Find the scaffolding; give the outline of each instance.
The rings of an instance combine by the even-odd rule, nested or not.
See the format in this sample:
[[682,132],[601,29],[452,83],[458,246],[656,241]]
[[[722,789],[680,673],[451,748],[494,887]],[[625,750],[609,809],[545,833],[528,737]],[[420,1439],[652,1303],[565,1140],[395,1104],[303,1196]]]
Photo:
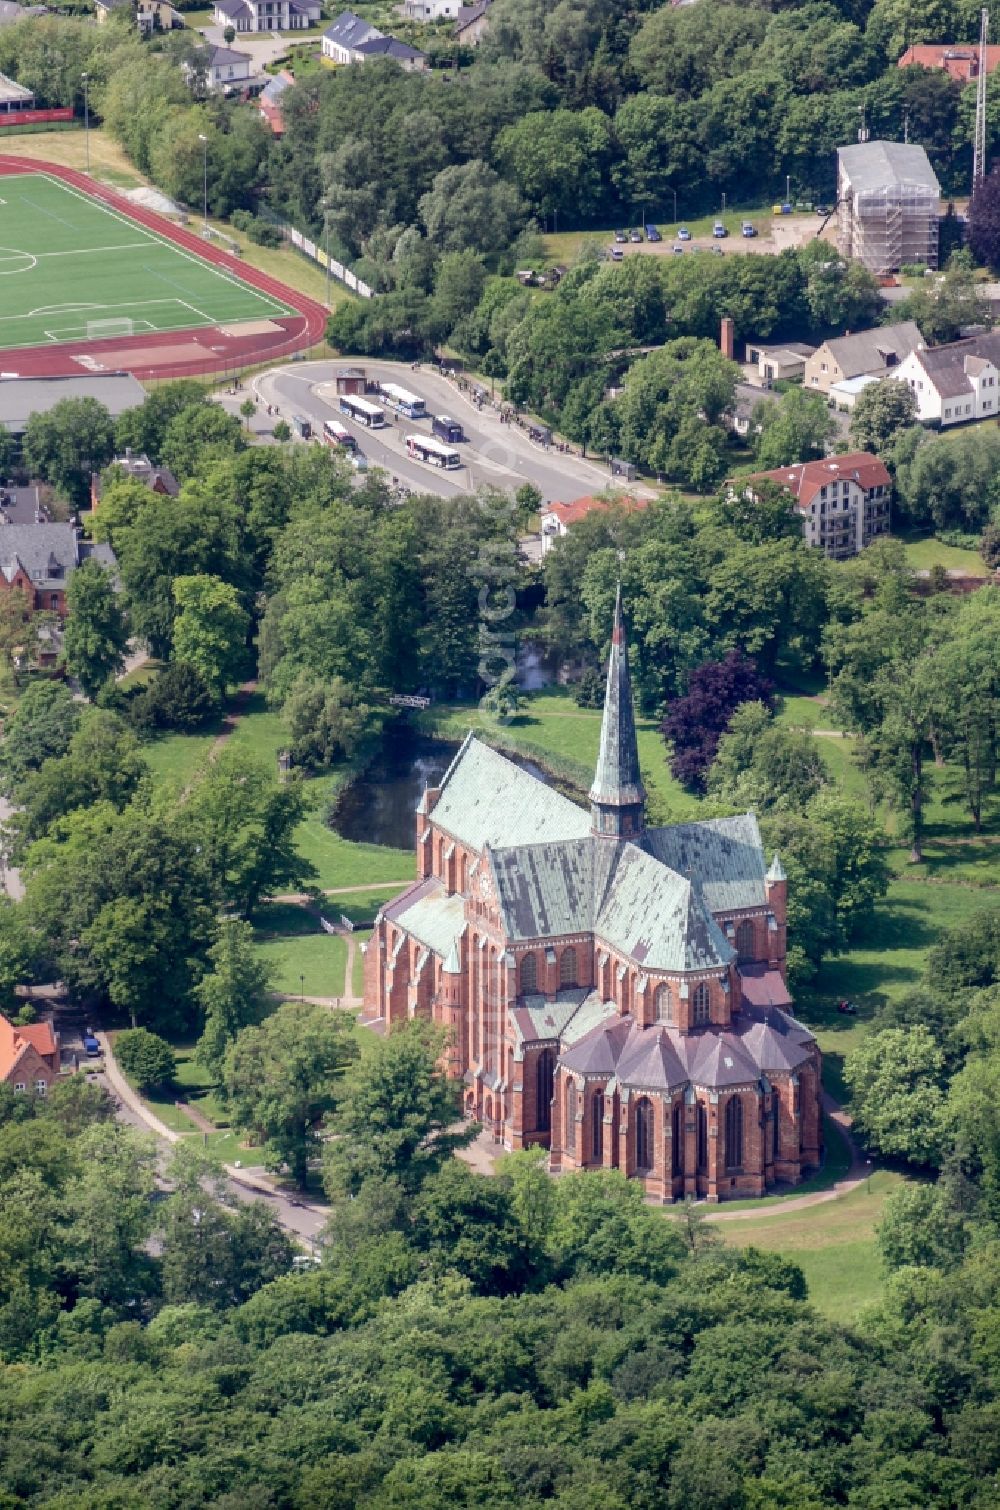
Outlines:
[[855,259],[875,274],[887,274],[911,263],[937,267],[940,187],[922,147],[904,143],[870,142],[838,150],[838,244],[842,255]]

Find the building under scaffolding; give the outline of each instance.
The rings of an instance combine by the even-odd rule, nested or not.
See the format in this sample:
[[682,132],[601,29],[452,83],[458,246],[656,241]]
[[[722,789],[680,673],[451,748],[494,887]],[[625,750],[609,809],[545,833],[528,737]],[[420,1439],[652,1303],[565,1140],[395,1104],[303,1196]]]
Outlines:
[[895,142],[871,141],[838,149],[838,243],[841,253],[858,261],[875,274],[894,272],[908,263],[937,267],[940,186],[922,146]]

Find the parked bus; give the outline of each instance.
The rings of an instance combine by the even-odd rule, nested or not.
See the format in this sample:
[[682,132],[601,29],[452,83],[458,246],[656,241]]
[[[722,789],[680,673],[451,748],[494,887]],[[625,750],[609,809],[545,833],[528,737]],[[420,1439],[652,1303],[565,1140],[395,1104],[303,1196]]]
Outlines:
[[413,435],[405,436],[408,453],[412,458],[430,465],[448,469],[458,468],[463,464],[458,452],[429,437]]
[[341,413],[370,428],[380,428],[385,426],[385,417],[384,410],[378,406],[364,399],[351,395],[341,395],[339,401],[339,407]]
[[465,438],[461,423],[445,415],[433,417],[432,426],[433,434],[445,442],[452,444],[464,442]]
[[324,439],[328,445],[351,451],[356,449],[356,442],[352,434],[341,424],[337,421],[327,419],[324,423]]
[[409,418],[422,418],[426,417],[425,401],[418,396],[393,383],[379,384],[379,392],[389,406],[398,412]]

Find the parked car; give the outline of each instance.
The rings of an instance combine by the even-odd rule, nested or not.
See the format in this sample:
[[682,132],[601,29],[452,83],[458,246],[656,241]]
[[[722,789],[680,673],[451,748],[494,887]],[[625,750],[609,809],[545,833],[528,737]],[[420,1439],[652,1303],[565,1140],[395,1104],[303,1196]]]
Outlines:
[[620,244],[626,242],[626,233],[622,230],[615,230],[613,238],[615,242]]
[[816,206],[816,214],[820,217],[829,217],[833,212],[832,207],[824,204]]
[[691,231],[685,226],[681,226],[677,232],[678,241],[691,241]]
[[741,229],[741,233],[744,238],[752,238],[757,236],[757,231],[752,222],[744,221]]
[[683,246],[678,244],[674,244],[672,248],[672,254],[683,254],[684,250]]
[[632,243],[641,243],[643,239],[643,233],[638,229],[632,229],[629,233],[629,241]]
[[610,257],[613,262],[621,262],[623,259],[623,252],[619,246],[612,246],[610,249]]
[[90,1057],[98,1057],[101,1053],[101,1045],[96,1037],[88,1028],[83,1035],[83,1046],[86,1054]]
[[727,237],[729,233],[725,225],[720,221],[715,221],[712,232],[713,238],[720,239]]
[[662,239],[661,234],[655,225],[648,225],[644,228],[648,242],[660,242]]

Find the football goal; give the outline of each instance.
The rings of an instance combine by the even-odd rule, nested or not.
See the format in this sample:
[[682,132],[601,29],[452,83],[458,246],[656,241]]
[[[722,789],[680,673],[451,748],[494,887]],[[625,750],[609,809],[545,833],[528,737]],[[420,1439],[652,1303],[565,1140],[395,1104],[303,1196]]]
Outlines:
[[86,336],[88,340],[96,340],[134,335],[134,319],[123,317],[92,320],[88,320],[86,326]]

